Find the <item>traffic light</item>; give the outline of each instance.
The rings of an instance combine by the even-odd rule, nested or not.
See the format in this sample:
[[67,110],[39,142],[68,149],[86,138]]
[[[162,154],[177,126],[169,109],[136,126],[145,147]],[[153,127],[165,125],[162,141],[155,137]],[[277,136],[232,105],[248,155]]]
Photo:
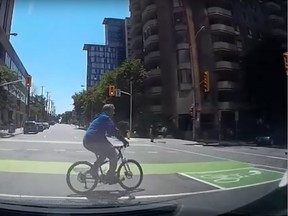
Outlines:
[[284,53],[283,54],[285,67],[286,71],[286,75],[288,76],[288,52],[286,52]]
[[194,117],[194,106],[191,106],[189,109],[189,113],[191,117]]
[[203,84],[204,82],[204,92],[206,92],[206,93],[210,91],[210,80],[209,73],[210,72],[206,71],[204,73]]
[[27,76],[25,81],[27,81],[25,83],[27,88],[30,88],[32,85],[32,76]]
[[108,90],[108,94],[110,97],[114,97],[116,94],[116,89],[114,85],[109,85]]

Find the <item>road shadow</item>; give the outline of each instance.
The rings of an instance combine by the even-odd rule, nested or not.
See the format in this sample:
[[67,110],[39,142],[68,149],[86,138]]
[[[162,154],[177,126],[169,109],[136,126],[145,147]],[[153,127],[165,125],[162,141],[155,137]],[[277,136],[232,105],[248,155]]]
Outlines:
[[91,203],[108,205],[114,205],[121,204],[129,202],[129,203],[133,202],[132,203],[136,202],[135,197],[133,194],[140,192],[145,191],[144,189],[137,189],[132,191],[118,190],[105,190],[93,191],[88,193],[82,194],[72,194],[67,196],[70,197],[86,197]]
[[82,130],[86,131],[87,129],[88,128],[78,127],[73,129],[78,130]]

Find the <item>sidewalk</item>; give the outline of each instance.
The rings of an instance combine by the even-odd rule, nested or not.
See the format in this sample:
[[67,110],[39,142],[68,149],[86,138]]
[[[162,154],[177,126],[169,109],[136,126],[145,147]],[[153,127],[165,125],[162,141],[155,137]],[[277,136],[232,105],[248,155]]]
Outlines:
[[17,128],[15,131],[15,133],[8,133],[8,130],[0,130],[0,138],[8,138],[21,134],[23,134],[23,128]]

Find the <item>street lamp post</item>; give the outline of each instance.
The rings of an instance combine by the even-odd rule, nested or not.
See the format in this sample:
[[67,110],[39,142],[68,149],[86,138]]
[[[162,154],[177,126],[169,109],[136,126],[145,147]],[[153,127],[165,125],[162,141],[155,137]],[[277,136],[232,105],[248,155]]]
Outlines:
[[200,123],[200,113],[201,107],[200,82],[200,78],[198,61],[197,42],[196,40],[200,32],[207,28],[203,24],[200,28],[195,34],[195,27],[193,19],[192,9],[190,8],[190,4],[189,0],[185,0],[186,7],[187,19],[188,29],[190,37],[190,55],[192,66],[191,70],[193,81],[193,87],[194,85],[193,92],[193,102],[192,100],[193,111],[192,124],[193,122],[192,129],[192,136],[194,140],[196,136],[196,127],[195,123]]
[[130,80],[130,93],[123,91],[120,92],[126,95],[129,95],[130,97],[130,105],[129,120],[129,127],[130,133],[132,132],[133,116],[133,93],[132,95],[133,89],[132,80]]

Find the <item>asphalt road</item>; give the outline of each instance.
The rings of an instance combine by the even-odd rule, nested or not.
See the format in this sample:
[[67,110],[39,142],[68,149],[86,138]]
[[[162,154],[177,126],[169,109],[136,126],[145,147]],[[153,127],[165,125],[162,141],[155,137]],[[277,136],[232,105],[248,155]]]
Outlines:
[[79,202],[106,203],[122,200],[126,202],[133,196],[133,200],[141,201],[186,198],[183,203],[188,202],[190,208],[204,209],[212,211],[218,210],[222,212],[233,209],[251,202],[276,189],[287,167],[287,160],[284,149],[245,146],[223,147],[206,147],[190,141],[171,139],[162,139],[152,143],[147,139],[131,139],[129,148],[125,149],[124,156],[139,161],[144,171],[144,179],[139,189],[129,193],[125,192],[119,185],[98,185],[95,192],[84,197],[75,194],[66,186],[65,175],[68,168],[73,162],[81,160],[95,161],[95,156],[82,147],[82,138],[85,132],[71,125],[62,125],[58,124],[38,134],[23,134],[0,140],[0,199],[34,201],[41,202],[62,202],[74,204]]

